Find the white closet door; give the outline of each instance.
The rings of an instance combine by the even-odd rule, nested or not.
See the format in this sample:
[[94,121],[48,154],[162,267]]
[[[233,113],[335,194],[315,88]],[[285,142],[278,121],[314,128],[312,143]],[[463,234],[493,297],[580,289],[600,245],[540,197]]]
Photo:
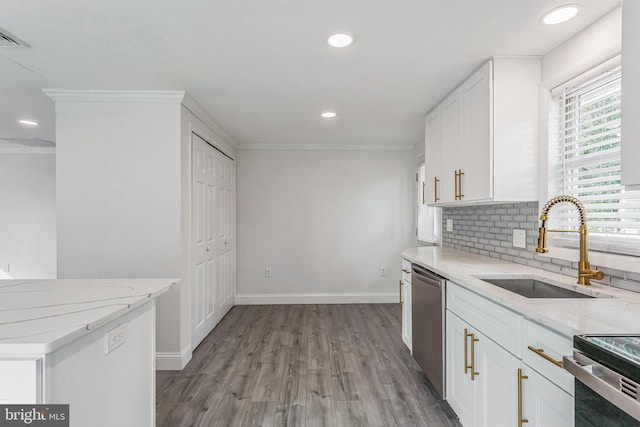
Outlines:
[[216,217],[217,200],[216,173],[217,162],[216,151],[197,135],[193,134],[192,139],[192,252],[192,322],[193,326],[192,343],[193,349],[203,340],[216,324],[216,293],[218,277],[218,267]]
[[218,270],[216,313],[217,318],[216,323],[220,321],[233,306],[235,290],[235,193],[235,166],[234,161],[218,152],[216,159],[217,208],[216,213],[217,220]]

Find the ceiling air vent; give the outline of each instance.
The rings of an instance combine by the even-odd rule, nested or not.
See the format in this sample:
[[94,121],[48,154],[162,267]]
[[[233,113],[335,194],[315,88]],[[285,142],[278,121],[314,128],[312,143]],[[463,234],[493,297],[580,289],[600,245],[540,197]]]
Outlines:
[[11,47],[28,47],[28,45],[16,37],[12,35],[4,30],[0,28],[0,48]]

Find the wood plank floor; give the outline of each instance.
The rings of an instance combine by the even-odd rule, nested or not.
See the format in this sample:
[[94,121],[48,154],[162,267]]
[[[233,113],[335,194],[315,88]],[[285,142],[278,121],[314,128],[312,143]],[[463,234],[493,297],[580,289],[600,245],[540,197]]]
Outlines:
[[383,427],[402,426],[458,426],[433,396],[422,372],[401,341],[399,304],[359,304],[355,305],[305,305],[235,306],[194,352],[192,360],[183,371],[157,371],[157,427],[212,426],[377,426]]

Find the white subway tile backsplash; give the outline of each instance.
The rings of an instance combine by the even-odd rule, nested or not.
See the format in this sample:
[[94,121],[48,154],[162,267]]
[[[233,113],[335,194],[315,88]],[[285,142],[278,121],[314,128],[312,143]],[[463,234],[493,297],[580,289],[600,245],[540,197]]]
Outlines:
[[[539,210],[537,202],[525,202],[521,203],[492,205],[468,207],[459,207],[443,208],[443,246],[450,247],[508,261],[526,265],[575,277],[577,273],[577,263],[539,255],[534,251],[537,244],[539,221]],[[600,283],[633,291],[640,292],[640,274],[605,268],[600,268],[605,273],[605,277]],[[513,229],[525,229],[527,249],[514,248],[512,244],[512,237]],[[456,225],[453,232],[446,231],[446,219],[452,219]]]

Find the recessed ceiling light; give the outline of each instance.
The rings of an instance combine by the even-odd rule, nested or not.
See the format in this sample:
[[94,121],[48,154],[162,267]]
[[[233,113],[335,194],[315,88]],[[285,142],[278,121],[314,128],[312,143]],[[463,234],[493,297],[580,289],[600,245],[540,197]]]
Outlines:
[[19,123],[30,126],[38,126],[39,124],[38,122],[31,120],[21,119],[20,118]]
[[337,33],[330,36],[327,40],[328,44],[333,47],[340,48],[346,47],[352,45],[355,41],[355,36],[351,34],[345,33]]
[[579,11],[580,5],[570,4],[555,8],[544,14],[541,19],[541,22],[548,25],[552,25],[562,23],[567,21],[571,19],[576,16]]
[[338,115],[336,113],[331,111],[326,111],[328,112],[324,112],[320,115],[324,118],[334,118]]

